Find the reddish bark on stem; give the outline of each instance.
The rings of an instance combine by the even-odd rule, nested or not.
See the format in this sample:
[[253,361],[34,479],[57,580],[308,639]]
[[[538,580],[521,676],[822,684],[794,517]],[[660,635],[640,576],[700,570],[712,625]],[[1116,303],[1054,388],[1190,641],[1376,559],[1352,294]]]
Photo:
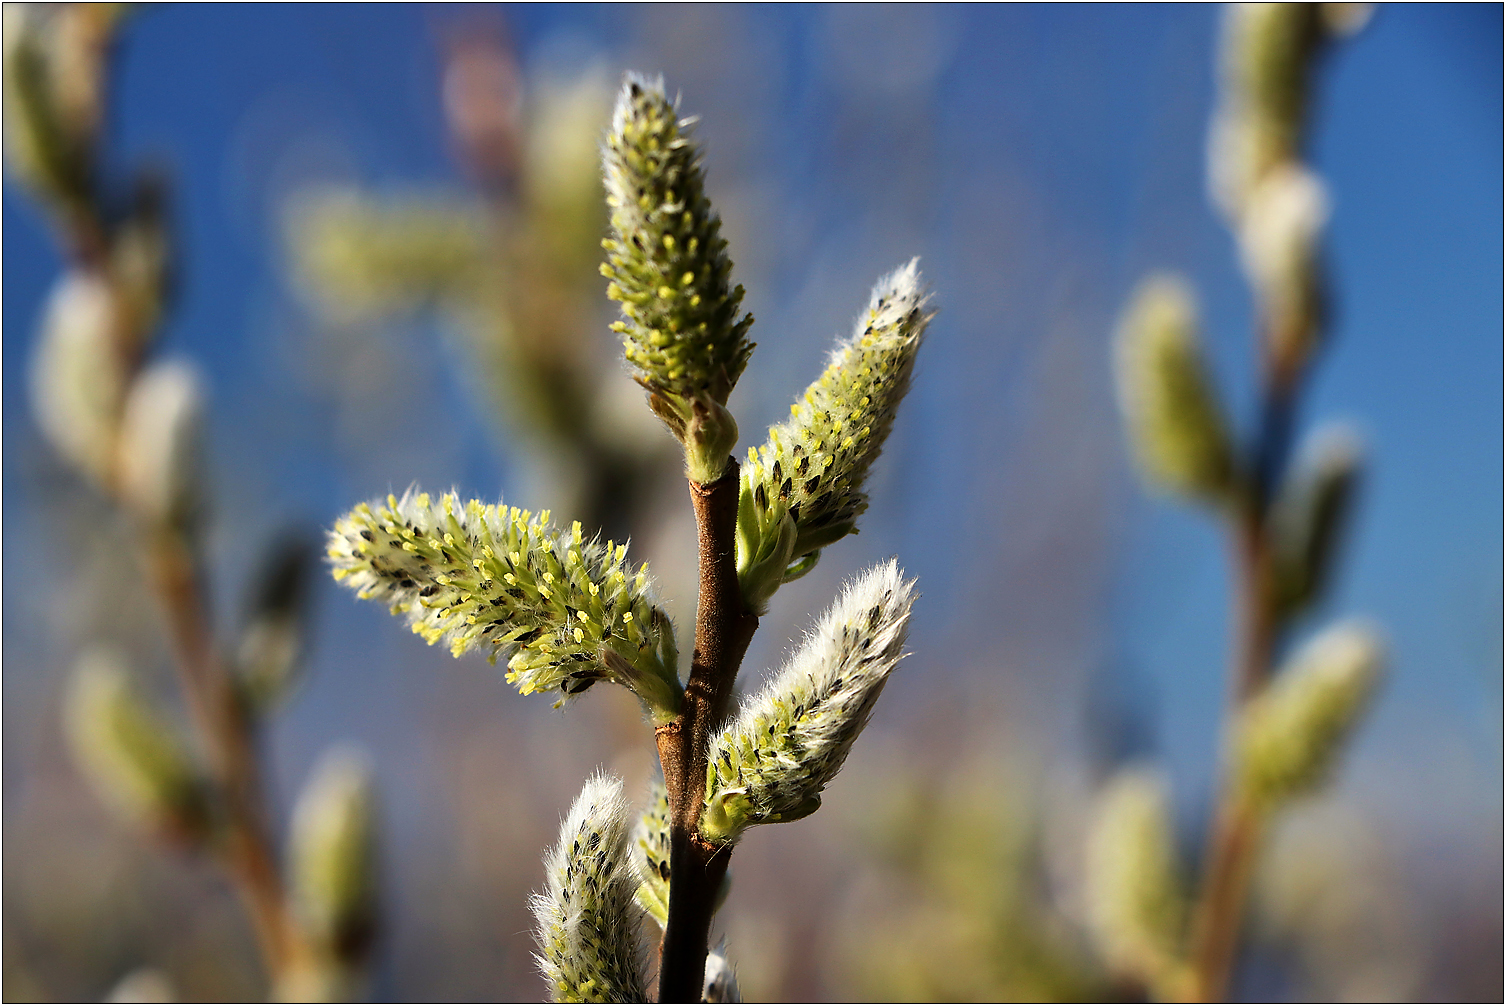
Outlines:
[[743,603],[736,571],[735,535],[739,492],[739,465],[730,458],[725,474],[713,484],[688,483],[697,524],[699,581],[694,655],[679,718],[656,731],[656,741],[667,788],[671,818],[670,897],[667,922],[660,947],[659,1002],[700,1002],[712,915],[732,849],[704,843],[696,833],[703,802],[707,752],[711,733],[726,720],[737,672],[759,620]]

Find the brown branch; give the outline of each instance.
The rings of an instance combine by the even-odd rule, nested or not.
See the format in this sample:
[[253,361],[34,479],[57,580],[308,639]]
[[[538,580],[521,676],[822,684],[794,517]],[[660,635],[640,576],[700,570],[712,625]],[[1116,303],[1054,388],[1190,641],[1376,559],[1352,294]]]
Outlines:
[[147,555],[177,652],[180,679],[195,730],[209,757],[224,805],[225,840],[215,847],[249,912],[266,965],[275,984],[304,959],[307,948],[294,922],[267,822],[252,723],[233,681],[215,649],[204,607],[200,579],[190,549],[180,536],[164,531],[152,536]]
[[[1281,626],[1273,602],[1273,555],[1268,526],[1269,510],[1287,463],[1296,404],[1305,361],[1266,354],[1260,427],[1251,454],[1247,482],[1232,520],[1232,531],[1236,589],[1234,619],[1238,630],[1231,662],[1231,698],[1224,731],[1231,729],[1244,705],[1263,690],[1271,674]],[[1204,878],[1194,915],[1191,935],[1192,997],[1196,1002],[1226,1001],[1263,820],[1226,779],[1209,835]],[[1265,346],[1281,345],[1278,339],[1267,337]]]
[[726,719],[739,667],[759,620],[743,603],[736,573],[735,536],[739,490],[739,464],[730,459],[724,476],[712,484],[689,483],[697,525],[699,583],[693,661],[679,717],[655,732],[669,800],[671,820],[670,893],[668,916],[660,948],[659,1002],[700,1002],[712,915],[732,850],[704,843],[696,833],[702,806],[710,733]]

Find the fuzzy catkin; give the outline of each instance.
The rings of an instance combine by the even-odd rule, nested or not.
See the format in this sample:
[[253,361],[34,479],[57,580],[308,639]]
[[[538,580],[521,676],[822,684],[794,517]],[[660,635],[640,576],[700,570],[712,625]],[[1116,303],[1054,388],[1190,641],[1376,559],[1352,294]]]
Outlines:
[[322,758],[299,797],[291,823],[289,849],[294,894],[301,918],[321,947],[342,959],[358,957],[366,948],[375,930],[376,860],[373,787],[369,762],[360,751],[337,747]]
[[725,938],[721,944],[709,952],[706,961],[701,1002],[711,1004],[742,1003],[742,999],[735,968],[727,957]]
[[623,318],[612,327],[623,336],[627,358],[647,387],[688,400],[704,395],[723,405],[746,365],[754,345],[746,339],[753,317],[739,314],[744,289],[730,283],[732,266],[717,216],[706,196],[700,154],[688,131],[691,120],[680,120],[675,103],[666,98],[662,82],[630,74],[620,92],[602,157],[613,237],[603,242],[608,256],[600,271],[610,280],[607,296],[621,304]]
[[66,696],[64,708],[66,733],[74,758],[104,800],[135,822],[178,838],[202,837],[208,824],[207,790],[186,748],[177,735],[135,691],[122,657],[113,650],[100,649],[87,652],[78,662]]
[[1378,682],[1383,656],[1381,641],[1373,630],[1361,623],[1344,623],[1326,630],[1300,649],[1269,685],[1243,708],[1233,739],[1236,781],[1245,797],[1259,807],[1269,809],[1313,789],[1325,779]]
[[1249,196],[1247,209],[1237,230],[1244,268],[1258,296],[1263,325],[1275,359],[1290,367],[1303,361],[1314,351],[1324,312],[1320,244],[1329,213],[1327,191],[1317,175],[1296,164],[1283,164],[1269,171]]
[[1309,438],[1274,503],[1269,519],[1273,552],[1272,603],[1281,619],[1290,619],[1312,604],[1328,584],[1361,478],[1363,449],[1358,435],[1344,426],[1324,428]]
[[863,483],[893,426],[899,404],[908,390],[914,361],[932,314],[916,259],[878,281],[852,336],[836,347],[824,372],[792,407],[791,419],[770,429],[767,443],[750,454],[742,472],[738,544],[739,575],[746,603],[759,612],[780,584],[808,570],[815,558],[791,571],[788,565],[856,531],[856,519],[868,508]]
[[746,828],[755,824],[799,819],[818,808],[821,791],[836,775],[867,720],[889,674],[901,658],[913,597],[913,581],[905,582],[895,560],[875,566],[852,582],[795,654],[761,692],[745,700],[736,716],[714,737],[709,748],[705,803],[700,823],[701,837],[716,843],[734,843]]
[[102,488],[114,485],[117,441],[130,376],[115,343],[114,319],[115,303],[109,284],[94,272],[73,271],[58,280],[49,296],[32,365],[31,388],[36,420],[44,436],[67,461]]
[[1143,281],[1122,316],[1115,339],[1116,373],[1121,408],[1135,454],[1148,480],[1173,492],[1214,502],[1227,499],[1235,484],[1235,462],[1226,422],[1201,355],[1193,297],[1181,278],[1162,275]]
[[530,899],[539,951],[535,958],[549,984],[552,997],[556,1002],[645,1002],[642,954],[638,936],[639,913],[632,900],[639,881],[629,858],[629,807],[619,779],[597,774],[588,781],[562,824],[558,843],[546,853],[546,889]]
[[651,786],[648,801],[633,832],[631,846],[632,860],[637,870],[640,882],[635,896],[638,904],[662,927],[666,924],[668,915],[670,870],[670,814],[667,789],[662,779],[656,777]]
[[1169,799],[1164,778],[1148,768],[1132,768],[1119,771],[1100,796],[1089,834],[1086,877],[1089,919],[1097,943],[1112,969],[1155,988],[1173,977],[1181,951],[1186,910],[1178,877]]
[[538,513],[472,500],[462,505],[457,494],[447,493],[434,502],[427,493],[409,491],[400,499],[390,495],[386,504],[361,504],[337,522],[327,541],[334,575],[363,597],[389,601],[394,614],[406,614],[414,631],[431,643],[446,639],[456,657],[473,648],[488,649],[490,659],[509,654],[507,680],[525,694],[557,690],[561,703],[603,679],[631,688],[659,718],[672,717],[680,696],[673,625],[652,599],[646,565],[634,575],[626,564],[626,544],[584,539],[579,521],[567,532],[551,525],[548,510]]
[[142,520],[151,526],[190,529],[199,510],[203,487],[202,454],[204,398],[201,379],[194,365],[180,359],[155,362],[137,375],[126,401],[119,440],[118,461],[120,496]]
[[1323,23],[1316,3],[1242,3],[1229,5],[1225,18],[1221,62],[1222,88],[1210,138],[1210,182],[1215,203],[1236,223],[1243,217],[1251,193],[1275,165],[1297,159],[1307,120],[1311,60],[1323,38]]

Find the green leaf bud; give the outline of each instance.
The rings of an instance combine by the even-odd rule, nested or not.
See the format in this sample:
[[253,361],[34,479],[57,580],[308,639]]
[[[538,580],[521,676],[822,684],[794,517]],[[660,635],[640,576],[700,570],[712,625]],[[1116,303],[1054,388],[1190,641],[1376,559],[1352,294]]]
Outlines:
[[715,843],[734,843],[748,826],[799,819],[819,808],[821,791],[836,775],[869,716],[888,677],[902,656],[913,597],[913,581],[905,582],[895,560],[874,567],[853,580],[793,656],[761,692],[744,700],[738,713],[710,742],[705,801],[699,827],[702,838]]
[[662,929],[666,925],[668,914],[670,870],[670,814],[667,789],[662,779],[656,777],[652,784],[648,801],[634,831],[631,844],[632,859],[640,882],[635,897],[637,904],[654,919]]
[[1311,605],[1327,586],[1348,519],[1361,472],[1362,451],[1358,437],[1345,427],[1321,429],[1309,441],[1290,472],[1273,505],[1270,522],[1273,555],[1273,603],[1280,619],[1288,620]]
[[549,984],[555,1002],[644,1003],[643,953],[639,942],[639,915],[633,903],[639,880],[629,857],[629,807],[619,779],[598,774],[589,780],[562,823],[558,843],[546,853],[546,889],[530,899],[539,951],[534,957]]
[[61,456],[101,488],[114,485],[117,440],[129,375],[115,343],[115,303],[109,284],[92,272],[69,272],[56,283],[46,305],[31,375],[33,405],[39,428]]
[[880,280],[851,338],[836,347],[824,372],[792,407],[791,419],[770,429],[768,442],[750,455],[742,470],[737,543],[739,578],[745,603],[760,613],[779,586],[809,571],[819,550],[857,530],[857,518],[868,508],[863,483],[892,428],[899,404],[908,391],[915,358],[932,315],[916,259]]
[[66,734],[76,762],[102,798],[130,820],[179,841],[197,841],[206,835],[209,819],[206,787],[178,734],[159,717],[134,690],[122,657],[112,650],[96,650],[85,654],[78,662],[68,689],[64,706]]
[[1141,283],[1120,321],[1116,337],[1116,373],[1120,402],[1134,452],[1148,481],[1174,492],[1215,503],[1229,498],[1235,486],[1235,463],[1224,417],[1204,363],[1199,344],[1195,309],[1190,292],[1181,278],[1161,274]]
[[1155,991],[1168,988],[1179,973],[1187,908],[1179,874],[1166,783],[1159,773],[1147,768],[1122,769],[1099,795],[1088,837],[1086,880],[1088,917],[1097,944],[1110,969]]
[[1245,797],[1261,808],[1271,809],[1318,786],[1325,778],[1378,682],[1382,660],[1382,646],[1375,632],[1362,624],[1348,623],[1328,629],[1303,647],[1260,695],[1251,700],[1241,712],[1233,740],[1234,777]]
[[453,492],[431,501],[429,494],[410,490],[400,500],[390,494],[386,503],[361,504],[339,521],[327,539],[334,578],[345,582],[363,598],[386,600],[430,644],[446,639],[456,657],[473,648],[486,648],[492,661],[500,654],[509,654],[507,680],[525,694],[557,690],[560,704],[599,681],[609,679],[634,691],[659,723],[675,716],[682,690],[677,677],[678,656],[672,622],[654,602],[646,565],[634,574],[626,562],[627,545],[584,538],[578,521],[566,532],[551,524],[548,511],[538,513],[473,500],[463,505]]
[[302,923],[321,952],[347,964],[361,961],[369,947],[376,928],[377,873],[374,799],[370,765],[362,751],[338,746],[323,756],[300,795],[293,814],[289,847],[293,894]]
[[675,103],[666,98],[662,83],[630,74],[620,93],[602,157],[613,236],[604,243],[608,255],[600,270],[609,281],[607,295],[622,305],[622,320],[612,326],[623,336],[626,355],[638,381],[650,392],[650,406],[685,446],[691,479],[706,484],[720,477],[737,438],[736,425],[724,407],[755,346],[747,339],[753,316],[739,313],[744,289],[731,283],[732,264],[720,233],[720,220],[707,198],[699,148],[690,136],[691,120],[680,120]]
[[152,527],[169,528],[181,532],[193,529],[202,501],[202,449],[204,398],[197,370],[187,361],[169,360],[152,364],[134,380],[126,403],[118,448],[119,491],[122,499],[143,522]]

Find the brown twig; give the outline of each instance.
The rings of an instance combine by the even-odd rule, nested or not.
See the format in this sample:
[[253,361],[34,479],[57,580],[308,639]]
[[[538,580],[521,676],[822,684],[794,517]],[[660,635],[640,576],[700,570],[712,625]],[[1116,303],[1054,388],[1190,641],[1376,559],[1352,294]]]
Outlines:
[[[1231,661],[1231,698],[1224,731],[1232,726],[1244,704],[1263,690],[1271,674],[1280,630],[1273,592],[1273,555],[1268,527],[1271,502],[1286,466],[1299,387],[1305,361],[1268,353],[1265,361],[1261,419],[1245,485],[1231,522],[1236,585],[1235,607],[1236,643]],[[1191,933],[1192,996],[1195,1001],[1214,1002],[1226,1000],[1263,819],[1227,780],[1209,832],[1207,861]],[[1265,346],[1281,345],[1281,341],[1268,337]]]
[[689,483],[697,525],[699,582],[694,653],[680,716],[656,731],[656,741],[667,788],[671,815],[670,898],[668,916],[660,948],[659,1002],[700,1002],[712,915],[731,852],[730,846],[719,848],[701,840],[698,834],[710,733],[726,719],[739,667],[759,620],[744,604],[736,575],[735,534],[739,489],[739,464],[730,459],[724,476],[712,484]]
[[268,826],[255,745],[254,728],[235,685],[217,653],[207,621],[200,579],[190,547],[176,534],[164,532],[153,537],[147,553],[177,652],[181,684],[197,735],[210,759],[223,801],[225,834],[215,847],[248,910],[269,972],[275,985],[304,955],[305,946],[293,917]]
[[[194,550],[186,535],[167,526],[147,529],[142,559],[167,617],[185,701],[201,747],[208,756],[221,799],[223,831],[213,835],[212,846],[236,886],[249,914],[274,985],[307,960],[307,945],[296,923],[282,879],[268,824],[257,758],[254,725],[230,673],[217,652],[205,604],[205,592]],[[111,269],[111,248],[116,220],[107,210],[96,184],[91,150],[81,193],[56,214],[57,238],[73,269],[98,277],[108,285],[114,302],[110,349],[118,355],[120,373],[128,380],[140,370],[148,333],[138,330],[141,323],[125,306],[126,297]],[[108,12],[100,5],[76,5],[77,16],[84,18],[85,47],[102,80],[113,70],[109,56],[114,40]],[[121,495],[118,459],[104,486],[124,511],[130,509]],[[109,88],[100,82],[101,105]]]

